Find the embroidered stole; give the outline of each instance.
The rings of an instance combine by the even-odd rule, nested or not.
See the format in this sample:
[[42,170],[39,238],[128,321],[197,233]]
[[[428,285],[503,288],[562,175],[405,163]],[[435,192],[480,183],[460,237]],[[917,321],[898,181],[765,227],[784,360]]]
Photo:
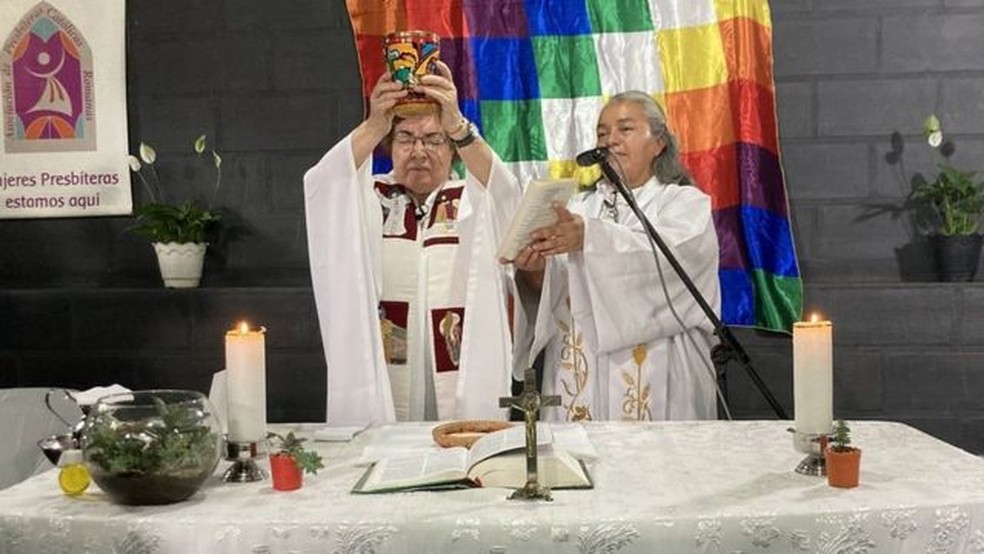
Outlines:
[[[546,361],[553,360],[554,372],[546,371],[543,386],[546,393],[561,395],[561,409],[545,410],[545,419],[566,421],[603,420],[622,420],[645,421],[665,419],[668,383],[668,354],[666,341],[657,341],[609,353],[594,352],[589,345],[596,344],[593,317],[581,306],[579,319],[572,313],[570,296],[565,294],[563,298],[556,298],[561,290],[571,292],[565,282],[570,283],[568,271],[554,268],[548,274],[542,294],[551,299],[552,312],[549,316],[557,332],[556,339],[549,344]],[[625,205],[610,187],[600,183],[593,206],[589,208],[595,218],[616,222],[620,220],[619,203]],[[578,291],[578,296],[587,299],[587,291]]]
[[[373,186],[383,209],[383,289],[379,309],[384,355],[388,366],[396,418],[401,421],[431,418],[446,419],[453,417],[464,319],[464,298],[451,298],[454,278],[453,269],[459,241],[456,227],[458,208],[464,187],[460,185],[447,185],[431,194],[424,206],[416,207],[404,187],[397,184],[378,182]],[[430,406],[426,399],[434,399],[436,406]]]

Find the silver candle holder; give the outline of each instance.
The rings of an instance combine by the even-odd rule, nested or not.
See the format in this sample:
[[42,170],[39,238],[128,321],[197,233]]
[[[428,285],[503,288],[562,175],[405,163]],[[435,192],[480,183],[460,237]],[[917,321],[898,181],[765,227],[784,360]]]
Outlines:
[[226,441],[226,460],[234,462],[223,474],[223,482],[254,482],[264,480],[267,476],[267,472],[257,466],[256,461],[265,451],[266,441],[264,440],[242,442],[229,440],[227,436]]
[[798,431],[794,428],[789,428],[789,431],[793,433],[793,443],[797,451],[807,454],[805,458],[799,462],[795,469],[797,473],[805,475],[818,476],[827,476],[825,459],[823,451],[830,434],[820,433],[803,433]]

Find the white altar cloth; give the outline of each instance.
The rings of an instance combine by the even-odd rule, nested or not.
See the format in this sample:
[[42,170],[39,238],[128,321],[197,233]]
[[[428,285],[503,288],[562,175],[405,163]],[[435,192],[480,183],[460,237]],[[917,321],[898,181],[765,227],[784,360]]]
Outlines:
[[855,443],[863,449],[860,488],[843,490],[828,487],[822,478],[799,475],[792,470],[803,456],[793,449],[787,421],[704,422],[622,423],[589,423],[585,429],[601,457],[589,465],[595,484],[595,490],[554,491],[554,502],[530,503],[505,500],[508,490],[490,489],[362,495],[349,494],[364,468],[353,464],[378,428],[368,430],[349,443],[316,443],[327,457],[327,467],[315,476],[306,476],[303,489],[288,493],[273,492],[269,482],[228,485],[215,480],[188,501],[170,506],[128,507],[111,504],[97,488],[77,499],[61,495],[54,471],[38,475],[0,492],[0,552],[267,553],[298,552],[420,553],[429,552],[604,552],[608,553],[695,552],[936,552],[984,552],[984,460],[902,424],[886,422],[852,422]]

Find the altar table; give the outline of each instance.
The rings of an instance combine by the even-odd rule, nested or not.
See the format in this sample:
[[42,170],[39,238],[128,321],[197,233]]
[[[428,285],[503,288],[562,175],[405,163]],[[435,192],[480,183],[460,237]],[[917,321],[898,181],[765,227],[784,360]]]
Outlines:
[[[596,487],[592,490],[553,491],[554,501],[533,503],[507,500],[504,488],[363,495],[349,494],[364,469],[355,463],[377,429],[367,430],[348,443],[317,443],[328,465],[315,476],[306,475],[303,489],[289,493],[273,492],[269,481],[229,485],[216,478],[188,501],[168,506],[132,507],[114,505],[94,486],[80,498],[62,496],[52,470],[0,492],[0,553],[120,552],[125,553],[260,553],[313,552],[406,553],[447,552],[488,553],[538,552],[622,553],[747,552],[984,552],[984,460],[905,425],[891,422],[851,422],[855,443],[863,449],[860,487],[853,489],[828,488],[823,478],[800,475],[792,471],[803,456],[793,449],[788,421],[709,422],[589,423],[584,426],[600,457],[589,466]],[[293,426],[303,434],[312,432],[312,424]]]

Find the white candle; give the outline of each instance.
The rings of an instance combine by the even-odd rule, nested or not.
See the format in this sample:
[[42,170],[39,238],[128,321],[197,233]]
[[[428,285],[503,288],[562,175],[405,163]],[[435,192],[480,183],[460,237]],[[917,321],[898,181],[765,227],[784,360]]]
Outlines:
[[227,374],[228,430],[229,440],[233,442],[255,442],[265,439],[266,433],[265,329],[251,330],[246,322],[242,322],[237,329],[227,331],[225,341],[226,367]]
[[795,322],[793,328],[793,363],[795,430],[800,433],[813,434],[829,434],[832,427],[832,323],[828,321],[820,321],[815,314],[810,322]]

